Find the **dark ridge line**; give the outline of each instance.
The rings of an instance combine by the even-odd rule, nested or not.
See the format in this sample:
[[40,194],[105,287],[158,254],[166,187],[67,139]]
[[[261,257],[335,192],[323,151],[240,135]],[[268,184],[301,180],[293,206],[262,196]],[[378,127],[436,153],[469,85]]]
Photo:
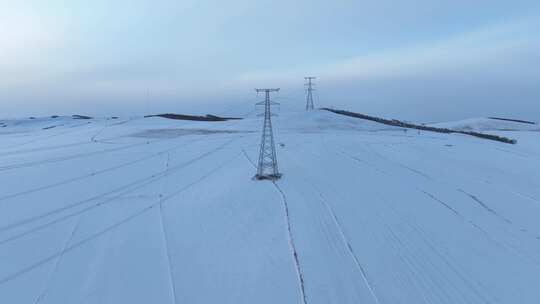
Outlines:
[[152,117],[160,117],[170,119],[178,120],[199,121],[207,121],[214,122],[221,121],[236,120],[240,120],[243,118],[227,117],[221,117],[209,114],[208,114],[204,116],[190,115],[181,114],[165,113],[167,114],[162,114],[148,115],[144,116],[145,118]]
[[72,115],[72,118],[75,119],[87,120],[92,119],[92,117],[84,115],[79,115],[75,114],[77,115]]
[[538,124],[535,122],[523,120],[515,119],[504,118],[496,117],[488,117],[489,119],[496,120],[506,121],[522,123],[536,125]]
[[367,115],[353,112],[328,108],[320,108],[323,110],[338,114],[372,121],[387,125],[405,128],[415,129],[424,131],[428,131],[432,132],[450,134],[455,133],[468,135],[484,139],[496,141],[505,143],[510,144],[516,144],[517,140],[501,136],[477,132],[456,130],[445,128],[440,128],[428,126],[409,123],[394,119],[391,120]]

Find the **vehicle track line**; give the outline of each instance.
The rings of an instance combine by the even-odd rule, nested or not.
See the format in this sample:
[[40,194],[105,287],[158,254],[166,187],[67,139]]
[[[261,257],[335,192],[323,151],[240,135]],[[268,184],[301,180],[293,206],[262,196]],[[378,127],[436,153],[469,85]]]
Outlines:
[[0,201],[15,198],[20,196],[37,192],[68,184],[71,183],[82,180],[119,169],[150,159],[157,157],[165,153],[181,148],[188,147],[187,144],[192,144],[203,140],[198,138],[198,140],[194,140],[187,143],[183,142],[171,148],[146,156],[118,165],[107,168],[64,180],[32,189],[18,192],[14,193],[8,195],[0,196]]
[[178,303],[176,293],[177,295],[175,284],[174,273],[172,267],[172,261],[168,244],[169,244],[169,242],[164,222],[163,215],[163,207],[162,200],[160,197],[159,209],[160,225],[163,238],[163,241],[167,258],[167,262],[169,273],[170,288],[174,303]]
[[[37,304],[41,302],[45,297],[49,290],[51,282],[53,279],[58,270],[61,261],[64,255],[65,254],[60,254],[57,259],[54,266],[49,275],[44,287],[40,294],[36,299],[33,304]],[[81,221],[81,217],[78,217],[69,236],[64,244],[62,248],[62,252],[63,251],[68,247],[76,233],[80,225]]]
[[[173,303],[177,304],[177,298],[176,293],[177,295],[175,284],[174,273],[172,267],[172,262],[169,248],[169,244],[168,235],[165,226],[163,215],[163,194],[160,194],[159,199],[159,219],[165,251],[167,258],[167,262],[169,273],[169,277],[171,294],[173,298]],[[168,171],[170,162],[170,153],[167,154],[166,169],[164,170]]]
[[[468,224],[479,231],[490,241],[502,248],[504,248],[513,252],[526,262],[534,264],[535,268],[540,268],[540,264],[533,258],[526,254],[521,252],[513,246],[503,241],[500,241],[494,238],[485,230],[473,221],[467,218],[456,210],[451,207],[446,203],[436,197],[432,194],[426,191],[416,188],[425,194],[433,200],[441,204],[454,213],[459,219]],[[509,234],[513,232],[508,231]]]
[[[279,193],[281,197],[283,207],[287,226],[288,240],[289,248],[292,254],[298,281],[301,299],[301,304],[308,304],[305,290],[304,276],[301,268],[297,251],[292,232],[291,224],[289,215],[289,211],[287,199],[284,193],[274,180],[272,183],[275,188]],[[249,157],[245,149],[241,149],[244,156],[253,167],[256,168],[255,164]]]
[[272,183],[277,190],[281,195],[284,212],[286,218],[288,237],[288,241],[291,252],[292,253],[299,282],[299,285],[303,304],[307,304],[308,303],[305,291],[305,284],[303,272],[301,267],[297,250],[292,232],[288,203],[287,199],[283,191],[275,181],[272,181]]
[[[78,211],[73,212],[48,222],[40,225],[7,238],[0,241],[0,246],[30,234],[46,228],[57,223],[61,222],[78,215],[91,211],[91,210],[111,202],[125,194],[133,192],[172,174],[188,166],[193,163],[202,159],[220,150],[238,138],[233,138],[233,139],[216,148],[188,161],[173,167],[170,170],[152,175],[152,176],[141,179],[135,182],[122,187],[122,191],[116,195],[108,199],[89,206]],[[12,229],[50,216],[73,208],[95,200],[96,199],[90,199],[68,205],[37,216],[32,217],[0,228],[0,232]],[[117,189],[100,196],[104,196],[119,191]]]
[[16,169],[26,168],[46,164],[55,163],[63,161],[81,158],[113,152],[124,150],[139,146],[145,145],[156,142],[161,140],[156,140],[154,141],[149,141],[141,142],[113,148],[101,150],[82,153],[65,156],[55,157],[43,160],[31,161],[13,164],[8,165],[0,166],[0,171],[6,171]]
[[163,198],[161,202],[157,202],[137,211],[136,212],[109,226],[74,243],[63,250],[50,255],[31,264],[15,272],[9,274],[0,278],[0,285],[7,283],[29,272],[42,266],[58,257],[66,254],[106,234],[115,230],[121,226],[147,213],[160,204],[164,204],[181,193],[187,190],[201,182],[227,165],[234,159],[240,155],[237,155],[231,159],[230,159],[218,166],[208,172],[200,178]]
[[[373,285],[368,278],[367,273],[364,268],[361,264],[353,248],[349,239],[345,234],[339,221],[333,209],[332,209],[324,195],[318,191],[317,191],[321,199],[321,201],[327,210],[336,226],[344,244],[345,244],[348,251],[363,279],[370,293],[374,299],[376,303],[380,303],[379,299],[374,291]],[[311,186],[315,189],[314,185]]]

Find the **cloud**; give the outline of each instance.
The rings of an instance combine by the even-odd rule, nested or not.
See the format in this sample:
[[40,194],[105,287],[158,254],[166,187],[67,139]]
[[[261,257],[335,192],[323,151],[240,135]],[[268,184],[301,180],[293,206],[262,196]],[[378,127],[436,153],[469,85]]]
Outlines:
[[[412,5],[388,0],[376,1],[300,2],[234,0],[222,8],[216,0],[163,1],[156,3],[145,0],[97,1],[46,1],[29,0],[0,5],[0,102],[1,112],[14,103],[23,104],[28,108],[44,107],[46,112],[53,103],[58,109],[77,108],[106,112],[112,108],[135,104],[151,92],[157,104],[177,100],[198,104],[204,101],[216,105],[236,102],[251,94],[254,87],[271,86],[281,87],[283,95],[293,92],[298,100],[303,98],[303,77],[310,74],[318,77],[321,97],[348,106],[358,104],[357,91],[361,89],[363,97],[390,108],[405,107],[406,103],[417,104],[428,97],[426,85],[459,99],[471,100],[464,90],[458,97],[449,88],[459,86],[468,90],[475,85],[503,83],[508,92],[516,92],[526,84],[539,79],[539,39],[536,34],[540,22],[533,18],[511,22],[508,18],[532,8],[533,2],[516,5],[500,4],[479,10],[489,4],[489,0],[442,2],[418,0]],[[500,20],[498,25],[479,27],[495,20]],[[526,87],[529,99],[538,94]],[[24,113],[24,107],[17,106],[15,110]],[[438,97],[433,89],[429,94]]]
[[538,84],[540,77],[540,38],[536,35],[540,20],[528,19],[484,27],[449,36],[443,39],[432,40],[403,47],[370,52],[347,59],[323,64],[306,65],[280,70],[240,73],[229,84],[236,87],[273,86],[284,88],[282,94],[291,95],[287,103],[302,107],[302,78],[308,74],[318,76],[318,105],[334,106],[405,119],[431,121],[494,115],[507,115],[537,120],[540,115],[540,88]]
[[28,54],[46,50],[53,48],[62,42],[63,36],[59,29],[39,15],[34,13],[30,10],[26,11],[15,11],[5,10],[0,13],[0,59],[3,64],[12,61],[15,57],[19,58]]
[[405,48],[361,56],[331,65],[324,72],[333,78],[348,77],[370,78],[377,77],[389,77],[409,75],[417,75],[421,73],[430,73],[434,71],[452,70],[461,67],[483,66],[493,64],[501,64],[505,56],[510,56],[526,48],[538,49],[538,41],[531,41],[532,34],[529,27],[519,23],[482,29],[447,38],[447,39]]
[[535,20],[528,20],[482,28],[441,39],[404,47],[375,51],[344,60],[319,65],[296,67],[291,69],[272,71],[256,71],[238,74],[230,83],[236,85],[253,85],[259,83],[282,83],[291,84],[295,83],[305,75],[314,74],[322,77],[328,82],[336,82],[353,79],[375,79],[425,75],[461,69],[472,69],[495,65],[499,66],[513,60],[523,52],[534,53],[540,50],[540,38],[534,38],[540,22]]
[[9,9],[2,9],[0,6],[0,71],[0,87],[7,88],[30,83],[36,83],[47,77],[54,68],[51,62],[57,50],[63,48],[65,37],[62,27],[45,19],[31,9],[23,9],[19,10]]

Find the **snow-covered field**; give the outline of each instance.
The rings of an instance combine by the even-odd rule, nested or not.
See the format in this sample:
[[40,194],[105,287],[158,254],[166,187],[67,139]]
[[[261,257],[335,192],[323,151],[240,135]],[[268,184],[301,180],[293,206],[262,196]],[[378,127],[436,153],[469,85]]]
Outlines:
[[540,303],[540,131],[498,131],[494,133],[518,139],[517,146],[465,136],[403,130],[320,111],[283,113],[274,120],[279,165],[284,177],[275,183],[253,180],[260,138],[261,118],[222,122],[192,122],[152,118],[76,120],[66,117],[1,122],[0,137],[0,304],[36,303],[190,303],[308,303]]
[[447,128],[456,130],[467,131],[540,131],[540,125],[513,121],[489,118],[473,118],[458,121],[430,124],[435,127]]

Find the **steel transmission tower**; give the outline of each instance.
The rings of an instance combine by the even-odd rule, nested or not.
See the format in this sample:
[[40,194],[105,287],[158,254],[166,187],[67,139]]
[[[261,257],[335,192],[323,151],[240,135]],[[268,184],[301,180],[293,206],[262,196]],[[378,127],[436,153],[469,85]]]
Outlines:
[[265,101],[256,104],[259,105],[264,105],[265,109],[264,116],[264,121],[260,149],[257,172],[255,178],[260,180],[265,179],[274,180],[278,179],[282,176],[278,171],[278,167],[272,126],[271,117],[274,116],[271,112],[271,105],[278,105],[279,103],[270,101],[270,92],[278,92],[279,88],[275,89],[256,89],[257,92],[265,92]]
[[314,84],[312,81],[316,79],[316,77],[305,77],[305,82],[306,80],[305,86],[307,87],[306,92],[307,92],[306,99],[306,111],[313,110],[314,108],[313,97],[312,93],[315,89],[313,88]]

